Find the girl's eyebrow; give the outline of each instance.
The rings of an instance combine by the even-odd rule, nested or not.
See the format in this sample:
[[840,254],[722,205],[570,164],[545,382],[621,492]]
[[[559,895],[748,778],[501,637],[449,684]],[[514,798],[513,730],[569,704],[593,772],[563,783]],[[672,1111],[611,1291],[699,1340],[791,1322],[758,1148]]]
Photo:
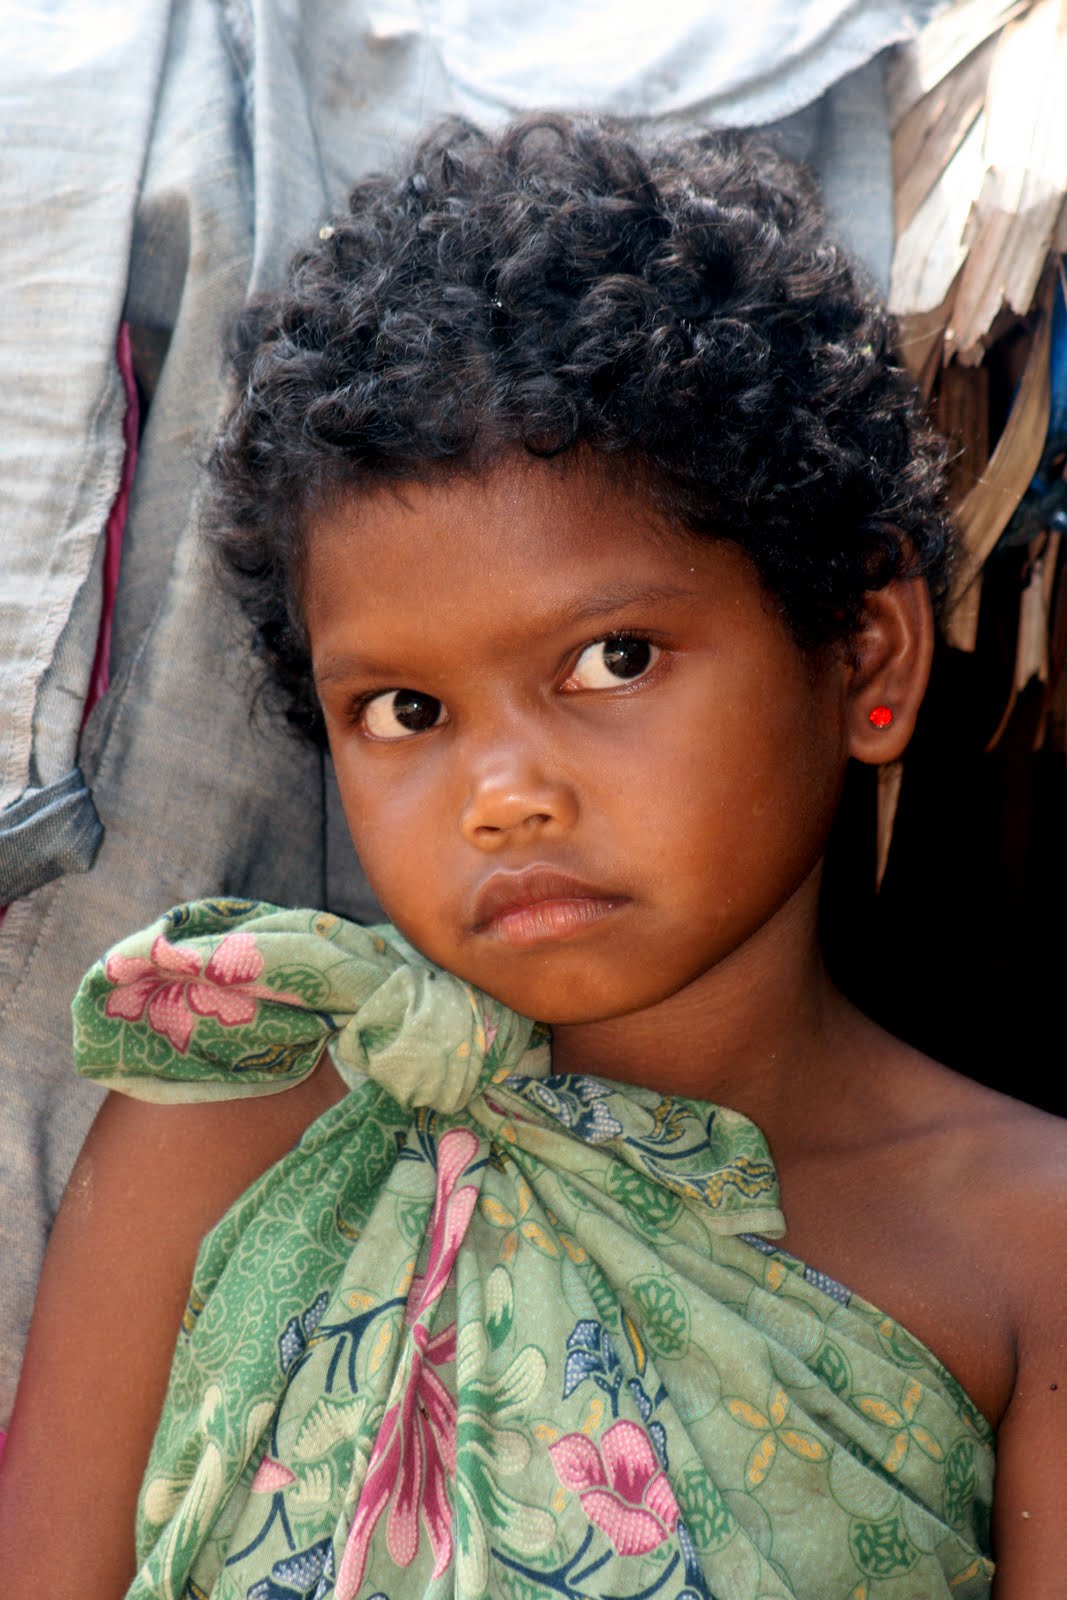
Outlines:
[[389,671],[384,666],[368,658],[349,653],[328,653],[319,666],[312,664],[312,676],[316,687],[345,681],[355,677],[380,674]]
[[693,602],[696,598],[694,590],[681,584],[654,586],[635,584],[619,584],[589,596],[576,604],[562,607],[554,618],[544,619],[562,626],[582,623],[635,605],[685,601]]
[[[573,604],[562,604],[555,610],[541,614],[535,620],[535,628],[538,635],[584,624],[593,619],[610,617],[614,613],[639,604],[694,602],[697,597],[693,590],[683,585],[661,585],[619,584],[588,596]],[[393,666],[353,653],[327,653],[320,664],[313,667],[313,676],[317,687],[367,675],[387,675],[394,670]]]

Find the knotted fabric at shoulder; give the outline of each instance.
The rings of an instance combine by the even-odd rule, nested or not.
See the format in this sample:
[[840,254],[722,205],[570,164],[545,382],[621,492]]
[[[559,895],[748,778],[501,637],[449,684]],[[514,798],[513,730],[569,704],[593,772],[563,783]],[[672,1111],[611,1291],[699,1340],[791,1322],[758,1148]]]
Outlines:
[[264,903],[218,899],[178,906],[107,953],[86,975],[73,1004],[75,1061],[80,1073],[138,1098],[159,1102],[240,1098],[279,1092],[300,1082],[312,1072],[326,1046],[348,1086],[367,1075],[403,1104],[456,1113],[477,1096],[486,1078],[520,1068],[528,1075],[547,1070],[547,1052],[530,1048],[534,1025],[471,986],[423,961],[393,931],[367,929],[323,912],[284,910]]

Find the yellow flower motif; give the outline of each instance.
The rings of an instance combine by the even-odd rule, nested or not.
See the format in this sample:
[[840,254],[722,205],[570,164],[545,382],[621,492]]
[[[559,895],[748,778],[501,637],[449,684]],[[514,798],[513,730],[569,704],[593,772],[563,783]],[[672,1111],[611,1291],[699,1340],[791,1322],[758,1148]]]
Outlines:
[[182,1316],[182,1329],[187,1335],[192,1333],[197,1321],[205,1306],[205,1302],[203,1298],[196,1290],[192,1290],[189,1299]]
[[520,1238],[524,1238],[541,1253],[551,1258],[557,1258],[559,1253],[554,1241],[534,1219],[528,1216],[533,1200],[532,1192],[525,1180],[519,1179],[516,1185],[516,1209],[514,1213],[494,1197],[485,1195],[480,1198],[479,1205],[483,1216],[492,1226],[501,1230],[503,1234],[500,1246],[500,1260],[508,1264],[515,1258]]
[[643,1377],[646,1369],[647,1361],[647,1353],[644,1341],[638,1328],[628,1313],[623,1313],[623,1327],[633,1355],[638,1376]]
[[765,1274],[765,1281],[768,1288],[773,1292],[777,1292],[786,1278],[785,1269],[779,1261],[773,1260],[767,1266]]
[[747,1426],[756,1429],[769,1429],[771,1424],[768,1418],[756,1408],[749,1403],[737,1398],[728,1400],[728,1406],[733,1416]]
[[769,1193],[776,1183],[774,1170],[769,1161],[756,1160],[742,1155],[735,1158],[729,1167],[697,1180],[691,1179],[679,1185],[679,1190],[685,1197],[704,1202],[716,1210],[722,1206],[728,1185],[747,1198],[758,1199]]
[[378,1371],[384,1359],[389,1346],[392,1341],[393,1331],[391,1324],[385,1323],[381,1328],[372,1351],[369,1364],[369,1369],[372,1374]]
[[568,1256],[575,1265],[581,1265],[587,1260],[587,1254],[583,1247],[576,1242],[567,1234],[561,1231],[558,1235],[560,1243]]
[[677,1100],[672,1097],[663,1097],[652,1111],[653,1127],[650,1140],[658,1144],[674,1143],[685,1136],[685,1115]]
[[582,1432],[591,1437],[597,1432],[603,1419],[604,1405],[602,1398],[595,1397],[590,1402],[585,1421],[580,1424]]
[[755,1487],[763,1482],[774,1460],[780,1444],[798,1458],[815,1463],[827,1458],[828,1453],[824,1445],[812,1435],[785,1425],[791,1402],[783,1389],[778,1389],[769,1395],[766,1414],[741,1398],[727,1398],[726,1403],[730,1412],[741,1425],[763,1434],[754,1446],[747,1465],[748,1482]]
[[354,1224],[348,1223],[341,1214],[340,1205],[336,1204],[334,1214],[335,1225],[340,1235],[351,1243],[357,1242],[361,1235],[362,1230]]
[[546,1205],[545,1214],[566,1254],[575,1265],[580,1265],[586,1261],[587,1255],[585,1249],[566,1232],[562,1229],[559,1218],[551,1208]]
[[756,1486],[763,1482],[777,1451],[777,1445],[772,1434],[767,1434],[755,1448],[750,1459],[748,1470],[749,1481]]
[[986,1557],[978,1556],[966,1567],[950,1579],[950,1587],[958,1587],[980,1576],[992,1578],[996,1572],[995,1564]]
[[882,1463],[886,1470],[895,1474],[906,1460],[911,1443],[916,1444],[931,1460],[940,1461],[943,1456],[942,1447],[929,1431],[913,1420],[924,1393],[922,1384],[914,1377],[906,1381],[898,1409],[878,1395],[861,1395],[856,1398],[855,1404],[867,1417],[893,1433]]

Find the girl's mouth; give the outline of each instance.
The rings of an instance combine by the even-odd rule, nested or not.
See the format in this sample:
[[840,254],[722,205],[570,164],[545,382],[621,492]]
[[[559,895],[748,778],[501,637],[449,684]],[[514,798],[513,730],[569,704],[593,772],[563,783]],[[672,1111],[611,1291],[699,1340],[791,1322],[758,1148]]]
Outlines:
[[566,938],[600,922],[629,901],[628,896],[596,887],[548,868],[533,868],[521,873],[496,873],[482,886],[475,903],[471,932],[490,936],[508,944],[521,945]]

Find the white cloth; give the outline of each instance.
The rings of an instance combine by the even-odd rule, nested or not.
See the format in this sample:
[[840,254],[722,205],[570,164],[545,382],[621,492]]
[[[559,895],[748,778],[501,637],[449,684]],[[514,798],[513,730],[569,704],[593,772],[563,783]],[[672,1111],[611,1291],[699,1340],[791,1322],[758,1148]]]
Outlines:
[[834,83],[913,31],[914,6],[901,0],[750,0],[742,6],[707,0],[672,0],[667,6],[643,0],[541,0],[532,5],[501,4],[501,0],[384,0],[370,5],[368,13],[375,33],[384,40],[425,31],[432,38],[457,105],[478,119],[540,106],[581,107],[589,105],[628,118],[685,114],[724,125],[750,126],[784,118],[813,101]]

